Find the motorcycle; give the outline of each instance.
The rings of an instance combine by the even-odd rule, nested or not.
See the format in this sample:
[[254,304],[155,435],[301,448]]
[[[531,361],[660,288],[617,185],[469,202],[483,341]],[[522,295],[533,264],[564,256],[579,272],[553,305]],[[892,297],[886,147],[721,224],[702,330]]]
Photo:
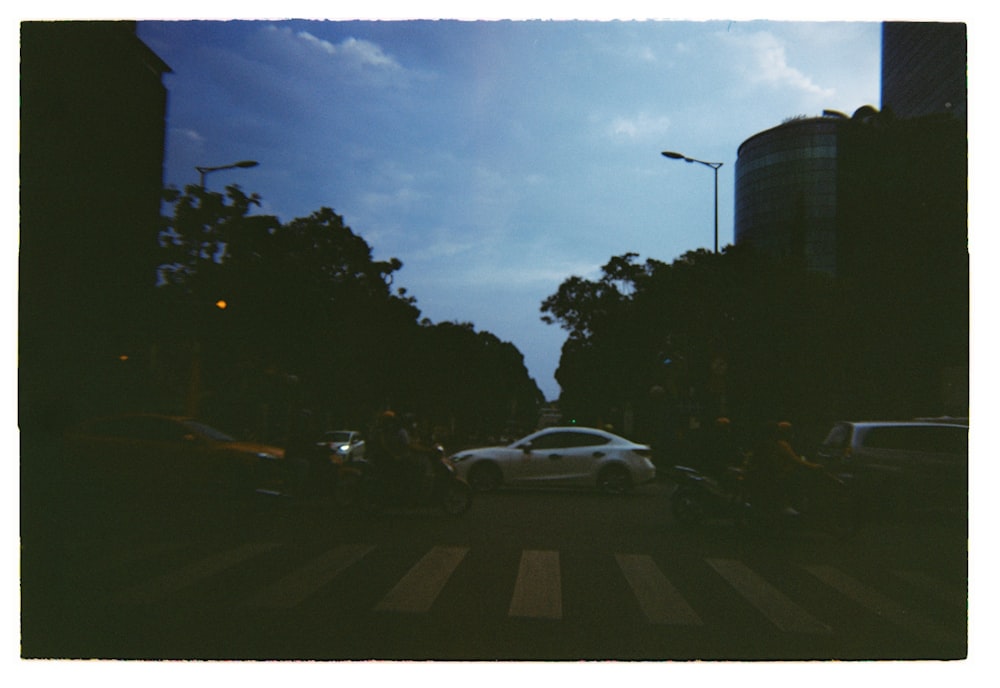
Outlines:
[[856,502],[844,477],[821,470],[800,472],[796,477],[798,482],[793,503],[787,504],[778,501],[774,492],[759,484],[746,466],[730,467],[717,478],[687,466],[674,466],[670,473],[677,484],[670,498],[672,514],[679,523],[687,527],[698,526],[710,518],[731,519],[740,530],[746,532],[768,533],[793,528],[815,529],[846,536],[856,531],[860,524]]
[[363,510],[370,513],[378,513],[389,507],[412,508],[426,506],[438,506],[447,514],[455,516],[462,515],[472,506],[472,490],[468,483],[459,478],[452,463],[446,456],[442,447],[436,446],[426,458],[431,470],[430,475],[424,474],[416,476],[400,467],[390,469],[366,461],[356,462],[361,467],[358,475],[356,501]]
[[744,486],[744,470],[739,467],[730,467],[718,477],[714,477],[690,466],[677,465],[672,467],[670,474],[677,485],[670,496],[671,511],[675,519],[684,526],[689,527],[700,525],[709,518],[739,518],[746,505]]
[[862,523],[856,497],[850,489],[846,476],[840,476],[821,468],[813,470],[798,469],[793,476],[795,484],[790,501],[783,501],[766,485],[758,485],[751,475],[745,479],[745,501],[739,513],[737,524],[741,529],[758,533],[769,533],[793,530],[821,531],[836,536],[847,536],[856,532]]

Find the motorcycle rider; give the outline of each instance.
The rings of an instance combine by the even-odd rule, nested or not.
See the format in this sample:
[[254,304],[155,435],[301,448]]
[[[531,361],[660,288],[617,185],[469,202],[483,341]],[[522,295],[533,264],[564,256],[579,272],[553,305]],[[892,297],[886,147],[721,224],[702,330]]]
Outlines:
[[437,457],[438,449],[429,433],[413,414],[407,414],[406,419],[409,429],[408,433],[409,441],[409,470],[412,486],[416,494],[416,500],[421,501],[430,495],[433,488],[434,472],[434,462]]
[[796,478],[800,469],[821,470],[823,465],[809,461],[795,451],[792,446],[792,424],[786,421],[781,421],[768,428],[764,439],[753,453],[749,477],[751,494],[755,496],[760,508],[772,515],[783,512],[793,515],[797,513],[792,505],[798,503],[799,491],[799,483]]
[[391,493],[410,499],[420,500],[429,490],[432,476],[430,462],[430,450],[422,444],[415,434],[418,428],[411,415],[401,419],[394,411],[388,410],[381,413],[372,430],[372,441],[367,449],[369,459],[381,474]]
[[301,496],[328,493],[335,481],[335,477],[328,453],[318,445],[320,434],[318,423],[312,411],[308,409],[301,409],[290,419],[288,436],[285,449],[285,459],[290,471],[290,486],[293,494]]
[[712,427],[708,430],[700,448],[698,460],[699,468],[707,475],[721,481],[727,478],[730,467],[742,465],[744,459],[744,455],[733,433],[731,420],[726,417],[717,417],[713,423]]

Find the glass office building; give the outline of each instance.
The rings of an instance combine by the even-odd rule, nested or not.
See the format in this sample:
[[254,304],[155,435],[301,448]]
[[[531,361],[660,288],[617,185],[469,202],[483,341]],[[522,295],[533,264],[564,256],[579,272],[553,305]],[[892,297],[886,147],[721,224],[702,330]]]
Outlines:
[[737,244],[749,244],[768,255],[800,257],[809,269],[835,274],[837,267],[837,218],[839,129],[844,120],[840,115],[792,120],[751,137],[740,146],[736,166],[735,239]]

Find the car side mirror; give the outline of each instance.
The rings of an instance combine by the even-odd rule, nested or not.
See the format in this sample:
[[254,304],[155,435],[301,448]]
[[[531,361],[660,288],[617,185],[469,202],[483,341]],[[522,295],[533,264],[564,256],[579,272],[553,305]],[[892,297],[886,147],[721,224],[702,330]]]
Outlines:
[[523,445],[522,446],[522,450],[524,454],[530,454],[532,450],[532,445],[530,442]]

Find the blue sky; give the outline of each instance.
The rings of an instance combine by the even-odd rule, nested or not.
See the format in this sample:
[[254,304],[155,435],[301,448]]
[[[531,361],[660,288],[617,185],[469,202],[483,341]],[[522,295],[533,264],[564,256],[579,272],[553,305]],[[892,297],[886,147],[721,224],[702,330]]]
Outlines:
[[565,332],[540,320],[540,303],[572,275],[593,278],[611,257],[630,251],[667,262],[713,242],[713,172],[707,167],[668,160],[659,154],[665,148],[724,164],[719,173],[720,245],[732,243],[733,174],[738,146],[744,139],[797,115],[819,115],[826,107],[850,113],[864,104],[879,105],[880,33],[879,23],[751,21],[256,21],[142,21],[138,34],[174,71],[164,79],[169,91],[165,182],[177,185],[197,182],[196,166],[257,159],[259,167],[209,174],[206,185],[217,190],[232,182],[263,196],[265,211],[287,221],[330,206],[373,247],[376,258],[398,257],[405,263],[394,284],[406,287],[429,320],[471,322],[520,348],[532,376],[549,399],[559,395],[554,377]]

